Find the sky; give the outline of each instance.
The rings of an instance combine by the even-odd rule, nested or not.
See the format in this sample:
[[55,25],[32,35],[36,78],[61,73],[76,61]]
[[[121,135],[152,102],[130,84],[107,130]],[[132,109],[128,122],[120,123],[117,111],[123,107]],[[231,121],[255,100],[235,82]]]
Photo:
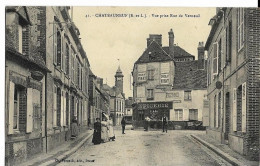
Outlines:
[[[124,75],[124,92],[128,98],[132,96],[132,88],[130,85],[130,79],[132,70],[135,62],[142,54],[146,48],[146,40],[149,36],[149,34],[162,34],[162,46],[168,46],[168,31],[172,28],[175,36],[174,43],[186,50],[197,58],[197,48],[200,41],[206,42],[208,36],[211,28],[208,24],[209,20],[215,15],[216,9],[214,8],[181,8],[159,7],[73,7],[72,12],[73,21],[80,31],[80,36],[82,44],[89,60],[91,69],[95,75],[104,79],[104,82],[111,86],[115,86],[115,80],[114,76],[119,65]],[[126,14],[139,15],[139,17],[100,17],[101,14]],[[198,17],[186,17],[186,14],[200,16]],[[141,13],[144,17],[140,17]],[[180,17],[181,14],[184,17]]]

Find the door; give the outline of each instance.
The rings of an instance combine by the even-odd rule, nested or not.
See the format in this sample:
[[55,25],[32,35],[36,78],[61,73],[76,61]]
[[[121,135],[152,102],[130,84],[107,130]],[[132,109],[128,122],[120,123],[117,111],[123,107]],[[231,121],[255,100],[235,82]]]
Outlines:
[[228,93],[230,92],[226,93],[225,108],[225,128],[224,139],[227,140],[228,140],[228,136],[230,129],[230,93]]

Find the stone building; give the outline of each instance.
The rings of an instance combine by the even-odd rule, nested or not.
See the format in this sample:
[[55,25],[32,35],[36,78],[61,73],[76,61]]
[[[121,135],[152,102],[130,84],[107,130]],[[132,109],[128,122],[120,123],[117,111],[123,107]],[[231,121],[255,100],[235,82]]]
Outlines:
[[46,7],[45,19],[46,37],[46,55],[45,57],[46,65],[51,71],[51,73],[47,74],[46,81],[46,105],[47,113],[46,117],[47,139],[46,137],[47,145],[47,150],[50,150],[64,143],[70,138],[70,125],[73,119],[76,119],[79,126],[80,132],[86,129],[88,117],[88,102],[89,98],[88,91],[89,61],[80,41],[80,34],[79,30],[73,22],[69,14],[69,7],[50,7]]
[[90,124],[93,125],[95,121],[96,118],[102,118],[102,113],[105,113],[106,115],[110,115],[110,95],[104,90],[103,79],[98,77],[94,75],[92,71],[90,69],[89,82],[89,116]]
[[43,7],[12,7],[6,7],[6,19],[5,56],[6,60],[5,67],[5,149],[5,165],[14,165],[31,158],[36,154],[45,151],[46,142],[44,138],[46,135],[45,125],[46,111],[46,98],[45,94],[46,88],[46,74],[50,72],[46,66],[44,61],[45,45],[45,29],[37,24],[45,22],[43,15],[45,11]]
[[108,86],[110,85],[104,84],[104,91],[105,91],[109,94],[110,98],[110,115],[113,117],[114,125],[120,125],[122,117],[124,116],[125,104],[125,95],[123,92],[123,77],[124,77],[120,68],[120,66],[119,66],[116,72],[115,77],[115,86],[112,87]]
[[169,47],[162,47],[161,40],[161,35],[150,35],[147,41],[147,48],[138,60],[135,62],[132,74],[133,74],[133,95],[134,103],[133,114],[134,126],[142,126],[146,117],[150,118],[152,127],[160,127],[163,115],[165,114],[171,122],[172,128],[176,127],[187,128],[191,121],[202,122],[203,110],[203,99],[206,98],[206,75],[204,55],[204,48],[203,43],[199,43],[198,51],[200,60],[194,60],[194,56],[186,52],[185,50],[178,46],[174,45],[174,36],[172,28],[169,33]]
[[133,97],[127,97],[129,98],[125,100],[125,108],[124,115],[127,123],[132,123],[133,108]]
[[260,11],[256,8],[217,8],[216,15],[211,19],[209,23],[212,27],[206,43],[205,48],[208,52],[208,94],[210,113],[209,126],[206,133],[218,141],[224,143],[228,144],[230,148],[239,153],[245,155],[250,159],[259,160],[259,106],[260,93],[259,89],[260,75],[260,60],[259,38],[260,30],[259,26]]

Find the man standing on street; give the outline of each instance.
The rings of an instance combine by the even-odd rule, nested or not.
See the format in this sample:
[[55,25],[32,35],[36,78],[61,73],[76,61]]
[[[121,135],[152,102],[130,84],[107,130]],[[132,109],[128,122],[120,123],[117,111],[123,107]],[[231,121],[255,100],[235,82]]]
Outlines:
[[164,115],[162,119],[163,127],[163,133],[165,130],[167,134],[167,131],[168,119],[165,114]]
[[125,134],[125,131],[124,133],[125,129],[126,123],[124,116],[121,121],[122,129],[122,134]]

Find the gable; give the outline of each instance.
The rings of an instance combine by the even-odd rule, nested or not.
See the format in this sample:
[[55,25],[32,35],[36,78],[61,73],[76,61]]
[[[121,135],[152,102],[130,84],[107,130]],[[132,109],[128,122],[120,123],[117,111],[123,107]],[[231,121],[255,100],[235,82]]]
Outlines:
[[157,42],[153,41],[152,42],[144,52],[141,56],[135,63],[136,64],[141,63],[158,62],[169,61],[173,61],[173,59],[168,55],[170,54],[167,54]]

